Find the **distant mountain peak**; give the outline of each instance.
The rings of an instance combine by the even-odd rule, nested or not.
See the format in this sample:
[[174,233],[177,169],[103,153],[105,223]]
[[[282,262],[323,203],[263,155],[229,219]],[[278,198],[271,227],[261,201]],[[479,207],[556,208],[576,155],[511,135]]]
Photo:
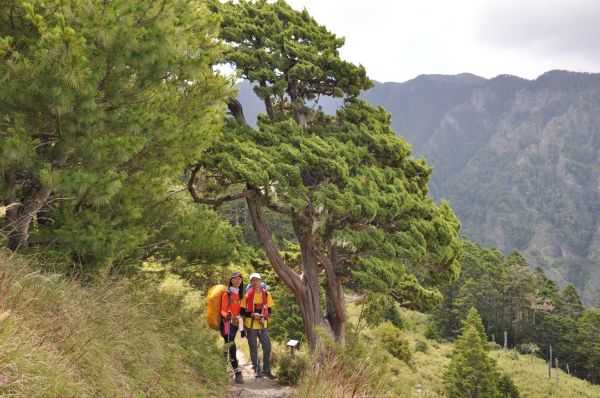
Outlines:
[[482,83],[488,80],[484,78],[471,73],[461,73],[453,75],[439,74],[422,74],[413,79],[409,81],[427,81],[441,83],[452,83],[456,84],[473,83]]

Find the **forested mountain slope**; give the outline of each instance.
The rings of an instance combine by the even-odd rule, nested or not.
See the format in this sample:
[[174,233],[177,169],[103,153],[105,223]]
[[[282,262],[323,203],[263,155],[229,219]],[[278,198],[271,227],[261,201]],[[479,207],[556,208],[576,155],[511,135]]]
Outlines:
[[[435,199],[448,198],[463,224],[463,233],[472,239],[507,252],[519,249],[533,266],[539,266],[563,288],[570,281],[578,288],[586,305],[594,305],[600,298],[600,75],[552,70],[532,81],[506,75],[485,79],[469,74],[452,76],[423,75],[404,83],[378,83],[361,97],[373,104],[384,106],[392,115],[394,130],[409,141],[416,156],[424,156],[435,169],[430,187]],[[249,86],[243,84],[240,96],[250,120],[254,117],[248,98]],[[332,113],[337,103],[323,98],[319,104]]]
[[[485,244],[505,251],[520,250],[534,266],[541,266],[549,276],[561,284],[572,282],[579,289],[586,304],[591,305],[599,299],[600,271],[598,260],[600,245],[600,185],[600,112],[600,75],[581,74],[553,71],[531,81],[509,76],[500,76],[476,85],[471,82],[461,85],[473,87],[466,97],[450,83],[438,87],[440,95],[430,94],[430,101],[439,105],[439,112],[409,113],[393,113],[394,120],[409,120],[418,116],[420,120],[435,119],[427,122],[435,128],[422,124],[399,122],[396,131],[407,136],[417,155],[424,155],[435,168],[432,179],[432,193],[435,198],[449,198],[463,224],[463,233]],[[444,90],[455,91],[456,104],[444,100]],[[423,89],[414,91],[424,92],[431,84],[426,77],[421,77]],[[407,127],[412,127],[413,138],[409,136]],[[372,98],[373,103],[385,103]]]

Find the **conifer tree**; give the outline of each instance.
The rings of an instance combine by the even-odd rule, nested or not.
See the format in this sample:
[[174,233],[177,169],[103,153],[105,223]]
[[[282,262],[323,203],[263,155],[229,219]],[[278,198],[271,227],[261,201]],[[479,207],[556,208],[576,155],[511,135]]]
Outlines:
[[470,397],[487,398],[502,397],[498,384],[500,375],[497,370],[497,366],[494,360],[488,356],[489,347],[486,341],[482,322],[475,308],[471,308],[464,323],[460,334],[455,343],[455,349],[449,366],[444,375],[444,382],[445,390],[450,398],[459,398]]
[[[9,247],[20,250],[30,245],[43,245],[46,251],[64,251],[78,264],[109,264],[132,254],[167,246],[170,239],[184,233],[167,224],[177,207],[167,194],[189,159],[198,158],[218,134],[228,83],[212,71],[212,66],[220,57],[220,45],[216,40],[218,21],[199,1],[171,0],[152,2],[138,0],[82,1],[34,0],[27,2],[0,0],[0,188],[0,197],[7,208],[3,231],[9,231]],[[206,209],[191,210],[198,217],[208,216]],[[195,239],[188,229],[185,238]]]
[[[412,158],[409,145],[392,131],[390,115],[383,109],[373,107],[355,98],[360,91],[372,86],[363,68],[341,60],[338,51],[344,41],[317,24],[306,11],[295,11],[283,1],[269,3],[265,1],[228,3],[214,1],[211,6],[224,16],[221,37],[232,46],[226,57],[242,76],[256,84],[256,93],[265,103],[266,115],[260,115],[258,130],[246,125],[241,104],[233,99],[228,105],[233,118],[227,119],[222,139],[191,170],[188,189],[196,202],[217,205],[230,200],[245,199],[251,220],[272,267],[296,297],[303,317],[306,335],[312,348],[316,345],[316,326],[328,326],[339,343],[344,341],[346,316],[342,286],[349,281],[362,288],[392,294],[402,305],[416,309],[431,308],[442,300],[437,286],[458,276],[457,258],[462,250],[458,239],[459,223],[447,202],[437,206],[427,194],[427,183],[432,170],[423,161]],[[300,249],[300,269],[292,269],[283,259],[265,219],[264,211],[273,211],[286,216],[294,230]],[[343,97],[346,104],[333,117],[309,105],[321,96]],[[319,275],[324,275],[326,317],[322,315]]]
[[600,308],[596,309],[591,309],[584,311],[583,315],[577,320],[577,333],[576,338],[577,346],[576,351],[578,355],[579,361],[583,368],[582,375],[589,381],[596,384],[600,383]]
[[560,303],[559,308],[564,315],[574,320],[578,319],[582,315],[584,308],[578,293],[573,284],[569,283],[565,288],[561,294]]

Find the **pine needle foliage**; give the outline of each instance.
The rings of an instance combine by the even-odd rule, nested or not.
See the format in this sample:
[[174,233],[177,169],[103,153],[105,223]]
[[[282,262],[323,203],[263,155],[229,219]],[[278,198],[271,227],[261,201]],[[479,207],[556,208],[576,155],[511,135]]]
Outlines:
[[169,238],[160,235],[166,219],[176,206],[167,194],[181,174],[186,162],[201,155],[218,134],[228,83],[211,70],[221,55],[221,46],[217,40],[218,19],[206,9],[201,1],[167,0],[156,2],[132,0],[66,2],[57,0],[20,2],[0,0],[0,143],[0,199],[13,207],[6,213],[4,226],[11,249],[22,249],[29,245],[67,254],[69,259],[85,267],[112,266]]
[[482,322],[475,308],[471,308],[463,324],[462,331],[455,343],[455,349],[450,363],[444,375],[445,390],[449,398],[480,397],[492,397],[518,396],[518,392],[510,379],[500,374],[498,370],[496,361],[488,355],[489,349]]

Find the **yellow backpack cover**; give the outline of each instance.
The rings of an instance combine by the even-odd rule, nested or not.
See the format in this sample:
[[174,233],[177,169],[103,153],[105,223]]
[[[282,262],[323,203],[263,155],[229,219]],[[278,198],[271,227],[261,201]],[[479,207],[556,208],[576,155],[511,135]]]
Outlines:
[[228,290],[226,285],[221,284],[219,285],[215,285],[210,288],[207,294],[207,300],[206,313],[205,315],[207,324],[211,329],[218,330],[220,329],[219,326],[221,315],[221,302],[222,294]]

